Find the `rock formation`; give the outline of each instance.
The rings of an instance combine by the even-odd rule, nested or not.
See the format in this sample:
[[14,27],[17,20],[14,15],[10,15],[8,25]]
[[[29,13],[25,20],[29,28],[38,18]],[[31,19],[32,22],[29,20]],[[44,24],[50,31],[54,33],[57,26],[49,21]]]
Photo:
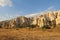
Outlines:
[[58,12],[57,10],[57,14],[56,23],[57,25],[60,24],[60,9]]
[[38,16],[34,17],[36,16],[28,18],[23,16],[18,17],[13,19],[0,22],[0,27],[3,28],[16,28],[21,27],[19,28],[24,27],[28,27],[30,25],[38,25],[35,27],[39,27],[40,28],[47,25],[50,26],[55,26],[59,24],[60,24],[60,11],[55,11],[57,12],[48,12],[44,14],[42,14]]

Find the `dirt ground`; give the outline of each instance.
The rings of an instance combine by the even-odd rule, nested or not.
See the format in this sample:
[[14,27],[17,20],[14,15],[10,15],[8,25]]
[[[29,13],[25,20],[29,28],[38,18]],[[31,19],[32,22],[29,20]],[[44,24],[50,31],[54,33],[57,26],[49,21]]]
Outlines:
[[36,29],[30,29],[26,28],[14,29],[2,29],[1,27],[0,32],[0,40],[60,40],[60,27],[56,27],[58,28],[50,29],[45,29],[43,30],[38,28]]

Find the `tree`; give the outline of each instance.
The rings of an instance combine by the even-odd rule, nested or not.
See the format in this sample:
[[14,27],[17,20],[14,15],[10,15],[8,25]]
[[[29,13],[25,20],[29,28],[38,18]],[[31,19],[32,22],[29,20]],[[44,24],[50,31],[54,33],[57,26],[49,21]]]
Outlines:
[[26,27],[33,28],[34,28],[38,25],[29,25]]
[[47,25],[45,25],[41,28],[44,29],[49,29],[51,28]]

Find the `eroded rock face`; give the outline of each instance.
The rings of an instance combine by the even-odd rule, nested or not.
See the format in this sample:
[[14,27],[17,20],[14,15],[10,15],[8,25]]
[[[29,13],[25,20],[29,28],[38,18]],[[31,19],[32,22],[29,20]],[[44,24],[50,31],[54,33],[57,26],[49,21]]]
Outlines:
[[39,16],[35,17],[28,18],[23,16],[18,17],[10,20],[0,22],[0,27],[5,28],[12,28],[23,27],[27,27],[29,25],[38,25],[35,27],[42,27],[46,25],[51,26],[52,25],[56,26],[54,25],[60,24],[60,11],[56,11],[58,12],[53,13],[55,12],[48,12]]
[[4,21],[0,23],[1,27],[4,28],[15,28],[22,27],[26,27],[27,26],[29,22],[27,18],[25,17],[21,17],[23,16],[12,19],[8,21]]
[[53,12],[49,12],[47,13],[34,18],[33,23],[34,25],[38,25],[40,27],[47,26],[45,25],[51,26],[52,25],[56,25],[55,21],[56,22],[55,20],[56,18]]
[[[55,12],[47,12],[45,19],[46,18],[47,22],[49,25],[54,27],[56,26],[56,18],[57,18],[57,15],[58,13],[55,13]],[[47,18],[46,17],[47,17]]]
[[60,9],[58,12],[57,10],[57,14],[56,23],[57,25],[60,24]]
[[45,15],[40,15],[38,18],[38,19],[37,23],[38,21],[37,25],[40,27],[44,27],[42,26],[46,25],[46,20],[44,16]]
[[16,27],[16,19],[13,19],[9,21],[9,28],[13,28]]
[[2,29],[3,28],[9,28],[9,21],[8,20],[6,21],[2,21],[0,25]]
[[32,23],[30,24],[36,25],[38,20],[36,19],[39,19],[35,17],[32,19]]
[[57,18],[56,21],[56,25],[60,24],[60,18]]
[[60,10],[56,12],[59,14],[57,14],[57,18],[60,18]]
[[47,16],[51,22],[52,21],[55,20],[56,17],[53,12],[47,12]]
[[28,24],[28,19],[26,17],[20,16],[22,17],[18,17],[12,22],[14,23],[10,22],[14,25],[11,26],[18,27],[20,26],[21,27],[26,27]]

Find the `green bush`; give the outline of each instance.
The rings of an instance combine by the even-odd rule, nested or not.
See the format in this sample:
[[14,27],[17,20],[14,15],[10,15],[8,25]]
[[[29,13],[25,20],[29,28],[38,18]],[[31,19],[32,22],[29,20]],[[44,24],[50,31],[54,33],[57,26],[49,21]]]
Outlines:
[[0,23],[0,28],[2,28],[2,25]]
[[52,26],[52,22],[50,20],[49,22],[49,26]]
[[60,23],[58,24],[59,26],[60,24]]
[[23,28],[23,26],[19,24],[15,27],[19,28]]
[[23,26],[19,25],[18,28],[23,28]]
[[35,25],[28,25],[27,27],[31,28],[35,28],[37,26]]
[[44,29],[49,29],[51,28],[47,25],[45,25],[41,28]]
[[3,28],[1,26],[0,24],[0,28]]

